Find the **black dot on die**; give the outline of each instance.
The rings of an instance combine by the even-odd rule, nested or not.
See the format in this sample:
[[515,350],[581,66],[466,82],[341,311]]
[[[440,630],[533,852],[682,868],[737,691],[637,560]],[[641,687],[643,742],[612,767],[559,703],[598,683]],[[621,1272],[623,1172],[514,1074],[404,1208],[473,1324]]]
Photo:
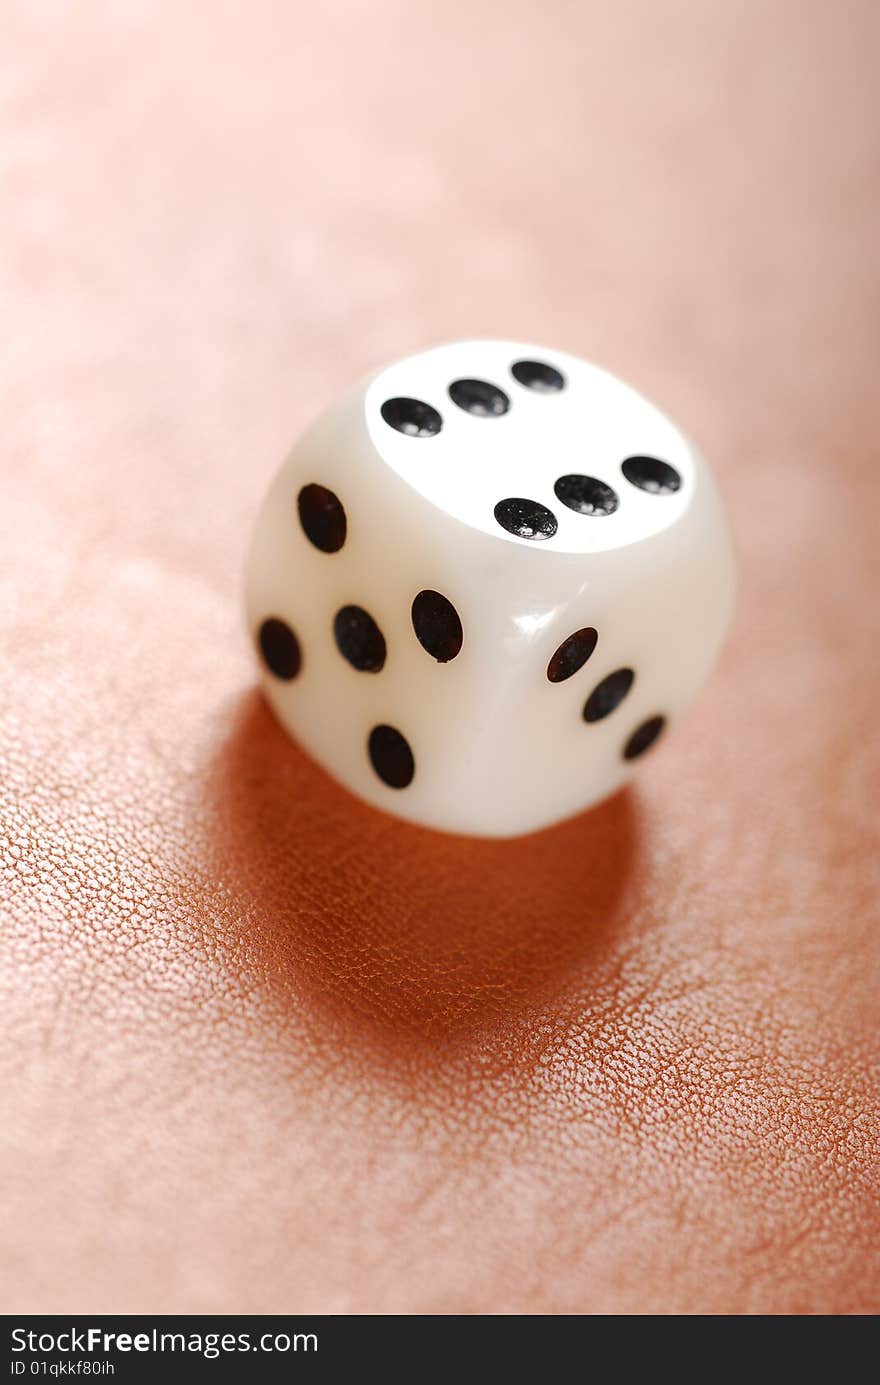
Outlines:
[[460,651],[463,643],[463,632],[461,620],[454,606],[444,595],[432,590],[423,590],[414,598],[411,614],[414,631],[422,647],[439,662],[444,663],[454,659]]
[[457,406],[478,417],[497,417],[506,413],[510,406],[510,400],[506,393],[493,384],[481,380],[468,378],[454,381],[449,387],[449,395]]
[[562,390],[565,385],[565,378],[558,369],[546,363],[530,360],[520,360],[512,365],[511,372],[518,383],[538,393],[554,393]]
[[381,630],[370,614],[360,606],[346,605],[338,611],[334,620],[334,636],[340,653],[358,671],[379,672],[384,665],[386,657],[386,642]]
[[442,426],[442,418],[438,411],[430,405],[422,401],[407,397],[396,397],[385,401],[380,408],[381,416],[389,426],[406,435],[415,438],[424,438],[438,434]]
[[598,684],[585,703],[583,717],[588,722],[594,722],[603,719],[614,711],[627,695],[634,681],[634,671],[629,668],[621,668],[611,673]]
[[597,631],[591,627],[585,627],[571,635],[557,648],[547,667],[547,679],[552,682],[561,682],[578,672],[590,657],[595,649],[598,638]]
[[622,464],[621,468],[626,479],[641,490],[654,495],[670,495],[679,490],[682,484],[680,474],[669,464],[655,457],[639,455],[627,458]]
[[259,628],[258,641],[261,655],[269,671],[281,680],[290,681],[299,673],[301,666],[301,651],[296,635],[286,622],[277,617],[269,617],[263,621]]
[[497,522],[507,531],[521,538],[538,541],[552,538],[557,530],[557,520],[549,509],[536,501],[519,497],[503,499],[494,507],[494,514]]
[[665,728],[665,718],[660,714],[645,721],[634,731],[625,744],[623,751],[623,757],[627,760],[635,759],[647,751],[657,740]]
[[368,751],[370,760],[375,771],[381,780],[390,787],[400,789],[407,787],[414,777],[415,765],[412,751],[405,737],[395,728],[386,724],[373,727],[368,740]]
[[323,552],[332,553],[341,549],[345,542],[347,530],[347,522],[344,508],[334,492],[318,484],[308,484],[301,489],[298,496],[298,509],[301,525],[307,537],[314,546]]
[[606,516],[614,513],[618,507],[619,501],[616,493],[609,485],[594,477],[578,474],[569,474],[558,478],[553,489],[558,499],[569,508],[580,514],[590,516]]

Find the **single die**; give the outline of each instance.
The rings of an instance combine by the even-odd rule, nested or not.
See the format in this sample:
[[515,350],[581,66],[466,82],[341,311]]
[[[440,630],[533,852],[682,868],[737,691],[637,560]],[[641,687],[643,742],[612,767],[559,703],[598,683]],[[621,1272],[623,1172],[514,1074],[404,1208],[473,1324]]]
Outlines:
[[582,360],[558,351],[497,340],[445,345],[398,362],[367,379],[324,413],[297,444],[272,485],[257,521],[247,569],[246,608],[269,700],[282,724],[313,758],[364,800],[419,823],[452,832],[504,838],[544,827],[602,799],[623,784],[636,762],[682,714],[718,655],[734,603],[735,565],[728,523],[711,474],[691,443],[664,415],[625,383]]

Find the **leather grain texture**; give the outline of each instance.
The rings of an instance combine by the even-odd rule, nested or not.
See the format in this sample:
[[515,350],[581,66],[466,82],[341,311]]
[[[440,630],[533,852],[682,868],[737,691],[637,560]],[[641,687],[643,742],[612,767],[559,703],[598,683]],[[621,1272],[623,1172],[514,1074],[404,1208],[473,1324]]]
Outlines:
[[[877,596],[878,129],[874,81],[880,22],[871,0],[616,4],[480,0],[461,8],[400,0],[114,5],[11,0],[0,19],[2,397],[0,830],[0,1304],[7,1311],[186,1311],[850,1313],[880,1308],[878,1261]],[[734,518],[743,572],[738,621],[717,677],[687,722],[645,765],[635,787],[579,820],[519,842],[485,844],[409,828],[351,801],[287,741],[258,696],[240,617],[240,574],[250,523],[280,456],[311,416],[354,378],[410,349],[471,334],[543,340],[603,362],[662,403],[715,463]]]

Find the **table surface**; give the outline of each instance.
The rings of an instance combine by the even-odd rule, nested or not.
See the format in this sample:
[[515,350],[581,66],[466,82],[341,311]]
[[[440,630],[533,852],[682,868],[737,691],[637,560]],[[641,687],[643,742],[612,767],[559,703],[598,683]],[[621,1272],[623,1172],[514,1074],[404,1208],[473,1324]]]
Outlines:
[[[861,1312],[880,1307],[878,1243],[877,586],[880,144],[875,77],[880,11],[870,3],[582,3],[243,0],[200,6],[13,1],[0,24],[0,302],[2,681],[0,692],[0,1072],[0,1298],[6,1311]],[[717,468],[737,535],[743,580],[736,624],[717,675],[683,728],[645,765],[636,786],[580,820],[518,842],[479,843],[408,828],[351,800],[287,741],[260,699],[240,615],[240,573],[251,520],[280,458],[306,422],[353,378],[430,342],[479,334],[538,341],[593,358],[628,378],[684,425]]]

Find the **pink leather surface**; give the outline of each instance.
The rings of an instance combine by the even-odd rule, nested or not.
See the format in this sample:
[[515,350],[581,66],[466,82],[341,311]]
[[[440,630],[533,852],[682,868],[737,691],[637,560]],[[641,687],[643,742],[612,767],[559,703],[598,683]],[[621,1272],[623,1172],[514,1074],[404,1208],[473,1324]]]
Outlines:
[[[0,21],[2,498],[0,509],[0,861],[0,1304],[6,1311],[864,1312],[878,1304],[877,588],[878,156],[875,5],[805,3],[392,3],[54,4],[13,0]],[[600,360],[662,403],[716,464],[739,538],[743,587],[735,632],[713,686],[628,792],[565,827],[515,843],[482,844],[408,828],[352,802],[286,740],[256,694],[238,592],[249,523],[282,453],[311,416],[357,375],[427,343],[471,335],[535,339]]]

